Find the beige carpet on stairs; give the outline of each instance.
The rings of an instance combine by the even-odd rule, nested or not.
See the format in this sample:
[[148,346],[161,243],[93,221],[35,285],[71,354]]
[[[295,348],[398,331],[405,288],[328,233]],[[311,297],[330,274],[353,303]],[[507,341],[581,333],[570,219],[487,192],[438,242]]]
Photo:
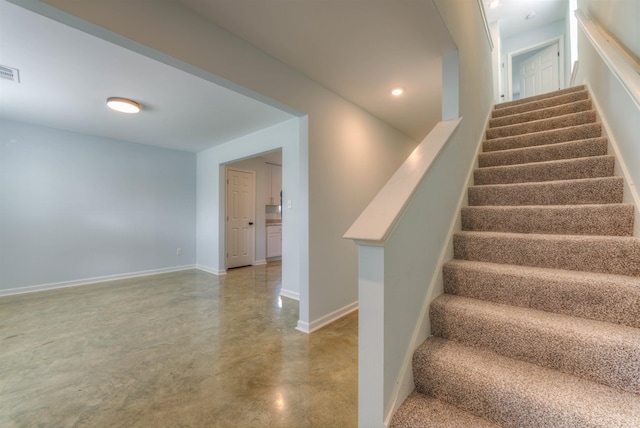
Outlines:
[[623,178],[614,176],[615,158],[607,153],[607,143],[585,87],[581,86],[499,105],[494,110],[474,175],[474,185],[468,189],[469,206],[462,209],[462,230],[454,235],[454,259],[443,265],[444,294],[433,301],[430,308],[432,336],[416,349],[413,358],[415,390],[393,416],[392,428],[426,427],[640,427],[640,238],[633,236],[634,206],[623,203]]

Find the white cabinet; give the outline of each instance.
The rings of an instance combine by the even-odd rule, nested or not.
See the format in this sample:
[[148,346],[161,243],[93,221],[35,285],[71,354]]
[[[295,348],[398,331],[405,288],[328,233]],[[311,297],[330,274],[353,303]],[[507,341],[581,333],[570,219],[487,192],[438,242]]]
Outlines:
[[265,205],[280,205],[280,193],[282,189],[282,166],[274,164],[266,163],[266,200]]
[[267,236],[266,243],[267,243],[266,256],[267,258],[278,257],[282,255],[282,225],[277,225],[269,226],[269,224],[266,228],[267,232]]

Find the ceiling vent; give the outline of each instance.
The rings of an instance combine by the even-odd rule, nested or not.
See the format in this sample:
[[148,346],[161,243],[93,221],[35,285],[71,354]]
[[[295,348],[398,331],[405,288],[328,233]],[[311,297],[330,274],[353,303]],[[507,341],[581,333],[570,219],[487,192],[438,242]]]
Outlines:
[[1,65],[0,66],[0,78],[18,83],[20,82],[19,77],[19,70],[17,69]]

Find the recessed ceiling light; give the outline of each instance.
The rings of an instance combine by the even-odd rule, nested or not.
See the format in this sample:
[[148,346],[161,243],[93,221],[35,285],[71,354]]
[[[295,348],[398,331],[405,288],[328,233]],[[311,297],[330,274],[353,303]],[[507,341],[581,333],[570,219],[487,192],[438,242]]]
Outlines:
[[492,8],[496,8],[499,4],[499,0],[493,0],[489,2],[489,7]]
[[124,113],[138,113],[141,109],[141,105],[138,103],[129,99],[117,97],[111,97],[107,99],[107,106],[112,109]]
[[395,96],[399,96],[403,94],[404,93],[404,89],[402,88],[394,88],[391,92],[391,94]]

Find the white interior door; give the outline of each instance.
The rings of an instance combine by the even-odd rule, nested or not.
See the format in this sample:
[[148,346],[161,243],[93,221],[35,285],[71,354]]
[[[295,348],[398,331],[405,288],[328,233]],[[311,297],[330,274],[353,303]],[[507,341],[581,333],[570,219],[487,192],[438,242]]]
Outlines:
[[559,84],[559,53],[558,42],[543,50],[543,51],[523,62],[520,67],[520,72],[521,98],[537,95],[560,89]]
[[250,265],[254,264],[255,236],[255,172],[227,168],[226,211],[226,267],[230,268]]

